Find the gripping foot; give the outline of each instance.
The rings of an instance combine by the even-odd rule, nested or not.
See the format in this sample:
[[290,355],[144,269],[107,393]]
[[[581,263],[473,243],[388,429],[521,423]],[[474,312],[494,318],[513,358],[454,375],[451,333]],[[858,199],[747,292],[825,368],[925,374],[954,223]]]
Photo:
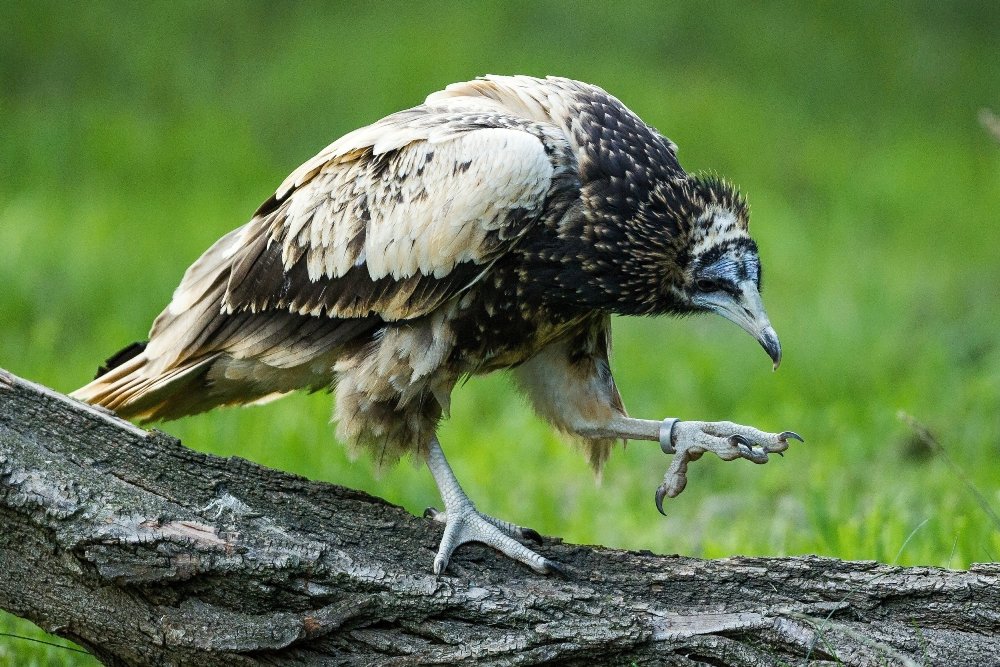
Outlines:
[[454,551],[463,544],[474,541],[485,543],[511,558],[524,564],[540,574],[559,574],[565,576],[565,571],[558,563],[542,556],[520,543],[517,539],[526,539],[541,545],[541,536],[535,531],[489,516],[478,511],[459,484],[444,455],[436,438],[428,446],[428,465],[435,479],[445,505],[445,512],[427,507],[423,516],[445,524],[445,530],[433,566],[433,572],[438,575],[445,571]]
[[662,504],[664,497],[675,497],[683,491],[687,482],[686,474],[688,463],[697,460],[706,452],[713,452],[725,461],[743,458],[758,464],[768,463],[770,453],[782,454],[788,447],[788,440],[794,439],[803,442],[803,438],[794,432],[769,433],[730,422],[709,422],[665,420],[661,435],[661,447],[665,452],[673,454],[673,458],[655,495],[657,509],[664,515]]
[[527,539],[541,545],[541,537],[536,531],[494,518],[478,511],[466,496],[463,503],[443,512],[430,507],[425,510],[424,516],[445,524],[445,530],[433,566],[434,574],[441,574],[447,567],[453,553],[462,544],[475,541],[485,543],[511,558],[524,564],[541,574],[564,573],[562,567],[557,563],[542,556],[520,543],[517,539]]

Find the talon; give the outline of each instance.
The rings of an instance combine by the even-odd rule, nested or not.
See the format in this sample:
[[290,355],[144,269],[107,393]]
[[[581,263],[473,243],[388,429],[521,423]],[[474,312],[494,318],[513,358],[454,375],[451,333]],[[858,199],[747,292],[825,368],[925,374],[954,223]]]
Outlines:
[[801,436],[794,432],[790,431],[783,431],[778,437],[782,440],[793,439],[804,443],[804,440]]
[[522,537],[535,543],[539,545],[543,544],[543,540],[540,534],[536,530],[529,528],[522,528],[521,533]]
[[565,580],[569,580],[570,576],[567,568],[559,563],[548,559],[544,559],[543,568],[543,574],[555,574]]
[[657,489],[655,495],[655,503],[658,510],[662,515],[666,516],[665,512],[662,505],[664,497],[666,496],[667,492],[665,485],[661,484]]
[[735,434],[728,438],[731,445],[737,446],[744,446],[749,447],[752,445],[751,441],[744,436],[739,434]]
[[433,507],[427,507],[424,511],[422,516],[425,518],[434,519],[438,513],[437,509]]

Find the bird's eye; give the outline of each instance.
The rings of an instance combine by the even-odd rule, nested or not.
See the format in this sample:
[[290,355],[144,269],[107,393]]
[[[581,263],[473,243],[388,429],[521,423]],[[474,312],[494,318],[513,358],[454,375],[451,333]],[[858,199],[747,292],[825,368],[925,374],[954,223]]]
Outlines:
[[711,279],[701,278],[696,281],[696,286],[699,291],[704,292],[712,292],[722,290],[720,283]]

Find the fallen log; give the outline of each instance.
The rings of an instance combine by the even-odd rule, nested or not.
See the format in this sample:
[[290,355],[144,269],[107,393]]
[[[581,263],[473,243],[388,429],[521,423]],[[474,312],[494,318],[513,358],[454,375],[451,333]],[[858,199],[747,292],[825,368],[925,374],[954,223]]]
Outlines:
[[815,557],[699,559],[571,545],[548,539],[540,550],[568,566],[569,578],[542,577],[478,544],[462,548],[441,577],[429,572],[442,527],[368,494],[265,468],[240,458],[222,458],[192,451],[168,435],[139,428],[112,415],[0,370],[0,606],[86,648],[107,665],[258,665],[269,664],[390,665],[441,664],[514,665],[538,664],[583,665],[977,665],[1000,664],[1000,564],[981,564],[964,571],[886,565]]

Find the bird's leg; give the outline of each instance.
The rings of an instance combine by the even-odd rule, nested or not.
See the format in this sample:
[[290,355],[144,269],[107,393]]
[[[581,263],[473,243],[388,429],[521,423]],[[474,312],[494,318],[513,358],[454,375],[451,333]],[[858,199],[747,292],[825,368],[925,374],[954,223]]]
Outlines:
[[426,509],[423,515],[445,524],[445,530],[433,566],[434,574],[441,574],[446,568],[453,552],[462,544],[473,541],[483,542],[540,573],[562,573],[561,565],[539,555],[519,542],[515,538],[528,539],[541,544],[541,536],[535,531],[480,513],[461,487],[445,457],[438,440],[435,436],[428,445],[427,464],[435,480],[445,506],[445,511],[441,512],[433,508]]
[[577,429],[581,436],[595,438],[614,438],[658,441],[663,452],[674,456],[655,495],[657,509],[663,514],[662,502],[664,497],[675,497],[683,491],[687,481],[686,475],[688,463],[697,460],[706,452],[713,452],[725,461],[743,458],[758,464],[767,463],[770,452],[780,454],[788,448],[788,439],[804,440],[793,431],[770,433],[731,422],[682,421],[674,418],[668,418],[659,422],[618,416],[601,426]]

